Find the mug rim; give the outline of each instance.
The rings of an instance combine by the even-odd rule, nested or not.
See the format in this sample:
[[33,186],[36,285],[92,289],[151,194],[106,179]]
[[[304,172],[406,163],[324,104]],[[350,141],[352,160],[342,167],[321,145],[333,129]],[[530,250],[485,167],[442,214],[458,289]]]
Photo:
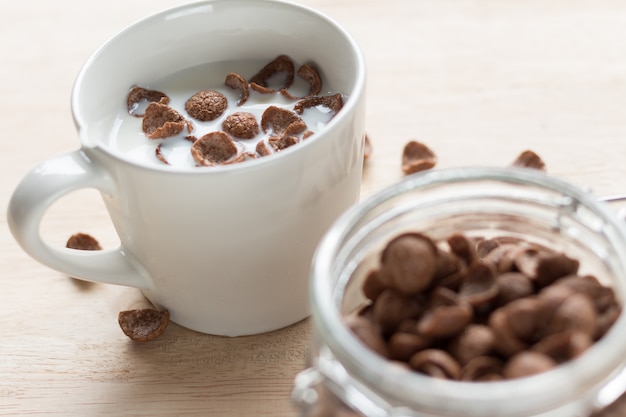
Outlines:
[[[512,168],[461,167],[425,171],[408,176],[374,194],[365,200],[347,210],[330,228],[319,244],[313,260],[310,283],[310,302],[314,327],[322,336],[319,341],[330,349],[330,353],[356,378],[369,384],[391,398],[405,400],[415,407],[422,396],[441,405],[441,409],[449,412],[458,411],[460,407],[471,416],[497,411],[496,403],[517,398],[526,404],[528,398],[551,389],[559,390],[560,395],[551,403],[547,400],[533,408],[533,404],[527,405],[533,410],[545,411],[546,407],[557,407],[563,395],[575,396],[580,393],[569,383],[575,378],[595,377],[593,384],[599,384],[609,374],[596,371],[585,371],[582,377],[573,375],[601,359],[609,358],[614,365],[626,353],[626,339],[620,338],[618,332],[626,327],[626,314],[622,313],[607,334],[579,358],[560,365],[554,369],[534,376],[497,382],[468,382],[437,379],[397,366],[365,346],[343,323],[341,310],[330,279],[333,269],[333,257],[361,218],[379,205],[405,193],[452,182],[467,182],[477,180],[489,180],[535,186],[559,192],[572,197],[599,216],[617,231],[622,244],[621,253],[622,265],[626,266],[626,224],[620,220],[601,202],[585,191],[568,182],[535,170],[526,168]],[[470,404],[479,407],[473,411],[463,407]]]
[[[364,54],[353,35],[333,18],[310,7],[287,0],[199,0],[152,13],[140,18],[112,35],[95,50],[90,55],[79,70],[72,87],[70,104],[72,116],[79,136],[80,148],[88,154],[93,151],[99,151],[121,164],[138,169],[168,173],[172,175],[225,175],[235,172],[260,169],[280,164],[282,159],[293,153],[306,152],[306,149],[331,132],[346,119],[356,112],[364,99],[366,83],[366,66]],[[355,64],[354,82],[351,91],[341,93],[349,99],[344,101],[342,109],[318,132],[309,140],[266,157],[259,158],[239,163],[206,167],[183,167],[152,165],[130,160],[113,151],[99,142],[92,145],[85,142],[83,131],[88,124],[82,117],[79,94],[84,78],[101,53],[128,33],[158,20],[166,21],[168,16],[187,14],[196,9],[195,13],[203,13],[202,9],[206,6],[222,4],[230,8],[236,8],[243,4],[256,4],[254,3],[288,8],[305,13],[333,27],[349,45]]]

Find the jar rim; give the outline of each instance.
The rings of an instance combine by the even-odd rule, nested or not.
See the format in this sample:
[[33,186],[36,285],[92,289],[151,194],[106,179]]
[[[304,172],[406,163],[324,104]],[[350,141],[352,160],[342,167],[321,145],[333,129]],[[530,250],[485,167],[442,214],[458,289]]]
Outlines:
[[626,317],[622,313],[607,334],[580,357],[563,364],[550,371],[530,377],[497,382],[466,382],[437,379],[399,367],[369,349],[343,324],[341,311],[334,295],[334,288],[329,277],[333,270],[333,259],[347,235],[358,225],[358,221],[382,203],[408,192],[458,182],[492,181],[537,187],[558,192],[573,199],[598,216],[609,226],[617,231],[619,242],[611,242],[620,258],[622,265],[626,265],[626,225],[590,193],[567,182],[535,170],[524,168],[500,168],[464,167],[458,168],[430,170],[408,176],[373,195],[346,211],[331,227],[320,243],[315,255],[311,274],[310,295],[314,328],[337,360],[355,377],[407,405],[413,405],[420,399],[427,399],[429,404],[440,404],[448,413],[481,416],[498,414],[497,404],[507,404],[506,408],[540,411],[556,407],[563,397],[573,398],[583,396],[583,388],[576,383],[581,380],[597,385],[604,383],[608,375],[617,372],[615,364],[623,361],[626,356],[626,339],[620,336],[620,330],[626,330]]

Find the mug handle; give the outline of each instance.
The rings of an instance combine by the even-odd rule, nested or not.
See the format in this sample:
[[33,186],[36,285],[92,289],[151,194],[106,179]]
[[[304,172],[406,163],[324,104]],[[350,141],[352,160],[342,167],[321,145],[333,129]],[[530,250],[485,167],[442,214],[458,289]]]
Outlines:
[[28,173],[17,187],[9,203],[7,214],[9,227],[14,237],[26,253],[44,265],[70,276],[91,281],[129,286],[144,289],[148,288],[148,275],[141,264],[120,245],[117,249],[97,251],[76,250],[51,246],[42,240],[39,230],[43,216],[52,203],[69,192],[83,188],[94,188],[105,194],[114,194],[115,190],[113,178],[81,149],[47,160]]

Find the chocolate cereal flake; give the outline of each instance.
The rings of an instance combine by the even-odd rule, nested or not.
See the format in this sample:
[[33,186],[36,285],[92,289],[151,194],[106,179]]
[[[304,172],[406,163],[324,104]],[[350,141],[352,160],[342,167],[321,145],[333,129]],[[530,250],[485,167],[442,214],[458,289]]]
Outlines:
[[361,341],[371,349],[383,356],[387,356],[387,348],[384,340],[380,334],[380,331],[378,326],[369,320],[362,317],[362,316],[352,315],[345,317],[345,323],[355,334]]
[[296,144],[300,141],[298,137],[294,136],[286,136],[279,137],[272,137],[267,140],[267,143],[273,148],[276,153]]
[[343,99],[341,93],[337,93],[329,96],[310,96],[305,98],[301,100],[295,104],[294,109],[298,114],[303,114],[304,110],[308,108],[314,107],[321,106],[328,108],[333,113],[333,117],[340,111],[343,106]]
[[479,356],[472,359],[465,364],[461,378],[464,381],[480,381],[484,382],[493,381],[498,381],[503,379],[502,370],[504,363],[500,358],[492,356]]
[[282,136],[287,134],[294,135],[303,132],[306,128],[305,122],[296,114],[290,110],[274,106],[270,106],[263,112],[261,120],[261,126],[264,132],[268,133],[268,132],[273,131],[278,136]]
[[309,91],[307,96],[314,96],[319,94],[322,87],[322,83],[321,78],[319,74],[316,69],[311,66],[307,64],[303,64],[298,70],[297,75],[309,83],[310,87]]
[[142,124],[142,128],[146,136],[151,139],[161,139],[177,135],[188,125],[184,117],[174,109],[168,106],[164,99],[157,103],[155,102],[150,103],[146,109]]
[[249,83],[251,88],[260,93],[272,93],[278,90],[269,87],[268,80],[275,75],[281,73],[285,73],[285,79],[283,85],[280,89],[288,89],[293,84],[295,71],[295,67],[291,59],[285,55],[281,55],[276,58],[267,64],[258,72],[250,78]]
[[422,143],[417,141],[410,141],[404,146],[402,157],[402,170],[406,175],[425,170],[433,168],[436,165],[437,159],[435,154],[429,147]]
[[389,286],[401,293],[407,295],[413,295],[425,289],[431,284],[436,272],[436,256],[437,250],[432,240],[422,234],[414,233],[406,233],[396,237],[388,243],[381,255],[381,272]]
[[291,94],[286,88],[283,88],[279,91],[282,95],[291,100],[297,100],[312,96],[317,96],[320,92],[322,87],[322,83],[321,78],[317,70],[310,65],[304,64],[298,69],[297,73],[298,77],[306,81],[309,85],[309,90],[304,97],[298,97]]
[[457,380],[461,378],[462,372],[461,367],[456,360],[445,351],[437,349],[425,349],[412,356],[409,362],[410,366],[417,371],[431,376],[436,378]]
[[238,112],[230,115],[223,121],[222,128],[225,132],[234,137],[240,139],[250,139],[255,137],[259,132],[258,122],[253,114],[245,112]]
[[97,240],[92,236],[88,234],[82,233],[76,233],[69,238],[66,244],[66,248],[81,250],[101,250],[102,248]]
[[239,150],[235,143],[225,132],[219,131],[214,131],[203,136],[194,142],[191,148],[191,152],[194,159],[199,165],[206,166],[213,166],[226,163],[237,157]]
[[372,152],[372,148],[371,141],[368,135],[366,134],[365,133],[364,140],[364,160],[368,160],[370,157]]
[[[254,83],[250,83],[252,84],[249,84],[250,89],[251,89],[261,94],[271,94],[276,92],[276,90],[271,88],[262,86]],[[282,89],[279,91],[287,91],[286,89]],[[284,92],[283,95],[285,95]]]
[[259,141],[256,146],[255,150],[258,155],[262,157],[271,155],[273,153],[271,148],[266,141]]
[[249,87],[247,81],[240,75],[236,73],[232,72],[226,75],[225,84],[231,88],[240,90],[240,98],[236,105],[240,106],[243,105],[249,97]]
[[260,156],[255,153],[256,152],[251,152],[247,151],[242,153],[240,158],[238,158],[236,162],[240,162],[253,160],[258,158]]
[[143,117],[144,113],[140,111],[140,104],[142,101],[153,102],[161,102],[164,104],[169,104],[169,97],[164,93],[160,91],[147,89],[139,86],[134,86],[129,92],[127,98],[127,109],[129,114],[138,117]]
[[534,152],[530,150],[525,150],[512,162],[511,166],[515,167],[528,168],[534,169],[545,172],[546,171],[546,167],[544,162],[539,155]]
[[504,368],[503,373],[504,377],[510,379],[529,376],[544,372],[553,368],[557,365],[555,361],[546,355],[538,352],[528,351],[524,351],[511,358]]
[[162,144],[158,144],[158,145],[155,150],[155,154],[157,158],[158,159],[162,162],[168,165],[170,165],[170,164],[165,156],[162,151]]
[[122,330],[131,340],[139,342],[147,342],[153,340],[164,332],[169,322],[169,313],[166,309],[162,311],[148,308],[149,309],[139,309],[123,311],[118,314],[118,322]]
[[216,119],[224,112],[228,105],[228,100],[221,92],[214,90],[202,90],[193,95],[185,104],[185,109],[192,118],[202,121],[211,121]]

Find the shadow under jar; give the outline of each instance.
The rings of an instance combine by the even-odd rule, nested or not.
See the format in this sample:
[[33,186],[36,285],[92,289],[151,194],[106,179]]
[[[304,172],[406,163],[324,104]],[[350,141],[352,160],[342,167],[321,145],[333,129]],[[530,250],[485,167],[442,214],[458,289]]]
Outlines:
[[344,317],[368,305],[361,289],[368,272],[378,264],[381,251],[392,238],[404,232],[420,232],[439,242],[458,232],[470,237],[508,237],[520,239],[562,252],[580,262],[579,275],[592,274],[603,284],[612,288],[621,306],[626,298],[626,229],[622,221],[603,203],[590,194],[568,183],[529,169],[461,168],[429,171],[407,177],[347,211],[332,227],[318,246],[312,269],[310,292],[313,328],[310,367],[296,377],[293,397],[306,417],[355,416],[378,417],[397,416],[452,417],[522,416],[563,417],[587,416],[613,402],[626,389],[626,337],[626,320],[622,313],[607,333],[581,355],[548,371],[532,376],[494,382],[466,382],[433,378],[394,363],[365,346],[345,324]]

